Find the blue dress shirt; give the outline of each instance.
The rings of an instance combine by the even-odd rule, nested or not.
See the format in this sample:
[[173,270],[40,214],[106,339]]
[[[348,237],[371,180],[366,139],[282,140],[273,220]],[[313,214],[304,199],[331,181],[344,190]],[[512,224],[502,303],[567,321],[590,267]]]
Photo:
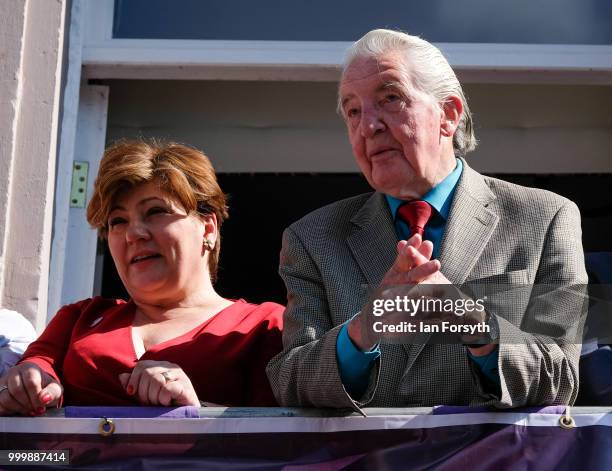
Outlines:
[[[336,348],[340,377],[346,389],[352,397],[359,397],[364,393],[368,383],[368,376],[374,362],[380,355],[379,345],[375,346],[371,351],[363,352],[354,345],[348,334],[347,321],[341,329],[338,336]],[[422,199],[430,204],[435,210],[424,231],[424,239],[433,242],[433,258],[438,258],[441,243],[457,183],[462,173],[463,167],[462,161],[458,159],[455,169],[441,182],[424,195]],[[497,369],[498,359],[498,348],[486,356],[476,357],[468,352],[469,356],[488,380],[499,386],[500,381]],[[396,217],[398,207],[406,202],[385,194],[385,196],[395,223],[396,232],[400,240],[407,240],[411,234],[408,225],[402,220]]]
[[[463,164],[461,160],[457,159],[457,164],[455,168],[446,178],[424,195],[421,199],[430,204],[435,211],[432,212],[432,216],[425,228],[424,235],[424,240],[429,240],[434,244],[433,258],[438,258],[442,239],[446,223],[450,210],[456,185],[462,173],[463,168]],[[411,235],[408,225],[400,218],[396,217],[398,208],[406,202],[393,197],[389,195],[385,195],[388,204],[395,223],[396,232],[400,240],[407,240]]]

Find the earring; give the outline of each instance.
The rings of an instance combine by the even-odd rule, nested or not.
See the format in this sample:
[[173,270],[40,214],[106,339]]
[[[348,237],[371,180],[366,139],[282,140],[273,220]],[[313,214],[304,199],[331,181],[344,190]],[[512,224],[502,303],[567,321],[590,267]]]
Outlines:
[[211,251],[214,249],[214,243],[208,239],[204,239],[203,244],[204,248]]

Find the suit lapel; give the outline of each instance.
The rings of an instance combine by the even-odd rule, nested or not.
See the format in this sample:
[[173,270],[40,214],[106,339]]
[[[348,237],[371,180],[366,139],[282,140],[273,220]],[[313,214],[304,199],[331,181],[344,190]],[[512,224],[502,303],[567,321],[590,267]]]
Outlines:
[[441,271],[453,284],[462,284],[467,278],[483,251],[497,225],[499,217],[493,211],[488,208],[489,204],[495,197],[482,176],[470,168],[464,161],[464,170],[457,187],[442,241],[440,253]]
[[[463,283],[476,263],[489,240],[498,222],[498,216],[488,208],[489,203],[496,198],[482,176],[470,168],[463,159],[464,170],[457,186],[441,244],[440,259],[442,273],[455,285]],[[400,386],[400,392],[407,393],[411,386],[406,379],[416,359],[423,349],[431,334],[422,334],[416,343],[402,345],[408,357]]]
[[369,284],[372,288],[377,286],[393,263],[396,256],[396,246],[398,241],[390,211],[384,197],[381,193],[375,192],[366,202],[350,221],[358,227],[347,239],[348,245],[356,261]]

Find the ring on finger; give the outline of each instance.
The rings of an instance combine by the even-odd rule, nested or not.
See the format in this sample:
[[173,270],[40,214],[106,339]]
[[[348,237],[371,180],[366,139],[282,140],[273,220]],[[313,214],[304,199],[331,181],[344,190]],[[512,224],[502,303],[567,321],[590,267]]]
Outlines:
[[9,389],[7,385],[4,385],[0,386],[0,394],[4,391]]
[[172,379],[170,376],[169,371],[166,370],[166,371],[161,372],[161,374],[164,378],[166,383],[167,383],[173,380]]

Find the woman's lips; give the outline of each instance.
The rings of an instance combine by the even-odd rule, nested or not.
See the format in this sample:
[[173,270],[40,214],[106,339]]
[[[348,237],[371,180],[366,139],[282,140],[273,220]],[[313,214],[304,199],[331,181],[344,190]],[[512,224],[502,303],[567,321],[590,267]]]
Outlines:
[[137,256],[133,258],[130,262],[131,265],[136,264],[158,258],[162,258],[160,254],[151,254],[149,255]]

